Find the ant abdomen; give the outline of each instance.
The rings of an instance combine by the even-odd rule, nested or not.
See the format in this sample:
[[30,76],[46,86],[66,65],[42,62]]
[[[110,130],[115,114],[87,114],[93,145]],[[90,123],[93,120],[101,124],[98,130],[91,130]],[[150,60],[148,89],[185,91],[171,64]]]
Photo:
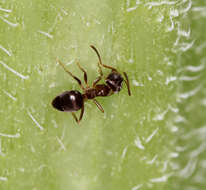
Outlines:
[[82,95],[79,91],[73,90],[71,91],[66,91],[56,97],[52,102],[53,107],[60,111],[69,112],[73,112],[77,111],[83,107],[83,103],[84,103]]

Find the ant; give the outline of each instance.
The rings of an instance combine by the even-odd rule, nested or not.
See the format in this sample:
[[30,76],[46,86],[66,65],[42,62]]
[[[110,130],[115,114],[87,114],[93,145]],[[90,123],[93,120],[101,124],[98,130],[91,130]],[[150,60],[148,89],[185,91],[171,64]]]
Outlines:
[[[92,87],[89,86],[87,80],[87,75],[86,71],[82,68],[78,62],[77,63],[77,64],[79,68],[84,74],[84,81],[86,85],[86,87],[83,86],[81,80],[75,76],[68,70],[66,69],[65,65],[58,60],[57,61],[69,75],[75,79],[83,91],[83,94],[76,90],[66,91],[59,95],[55,97],[53,101],[52,102],[53,107],[58,110],[60,111],[67,112],[71,112],[76,122],[79,123],[82,119],[84,112],[84,101],[89,100],[93,100],[93,101],[99,109],[100,111],[104,112],[104,109],[102,107],[95,98],[95,97],[102,96],[109,96],[120,91],[122,87],[123,80],[126,84],[128,91],[128,95],[131,96],[129,81],[127,74],[123,72],[125,79],[123,79],[123,78],[119,72],[114,68],[110,66],[105,65],[102,63],[100,55],[97,49],[92,45],[90,47],[95,51],[99,60],[98,65],[100,76],[93,82]],[[111,69],[111,73],[107,76],[105,80],[106,84],[96,84],[103,78],[103,74],[101,66],[106,68]],[[78,111],[78,110],[82,109],[80,114],[79,119],[77,117],[74,112]]]

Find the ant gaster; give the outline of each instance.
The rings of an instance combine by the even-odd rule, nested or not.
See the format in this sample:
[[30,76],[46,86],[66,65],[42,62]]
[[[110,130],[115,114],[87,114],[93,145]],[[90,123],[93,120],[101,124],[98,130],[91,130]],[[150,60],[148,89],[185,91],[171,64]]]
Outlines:
[[[84,101],[89,100],[87,99],[92,99],[93,101],[100,110],[100,111],[104,112],[103,108],[102,107],[97,101],[94,97],[103,96],[108,96],[118,92],[121,90],[123,81],[125,82],[128,90],[128,95],[130,96],[131,95],[129,82],[127,74],[123,72],[125,79],[123,79],[122,75],[114,68],[110,66],[105,65],[102,63],[100,55],[97,49],[92,45],[90,47],[95,51],[97,55],[99,60],[98,65],[100,76],[93,82],[92,87],[89,86],[87,80],[87,75],[86,71],[82,68],[78,62],[77,63],[77,64],[79,68],[84,74],[84,81],[86,85],[86,87],[83,86],[81,80],[75,76],[59,61],[58,62],[68,74],[76,80],[80,86],[83,91],[83,95],[78,90],[66,91],[54,98],[52,102],[53,107],[60,111],[67,112],[71,112],[76,122],[79,123],[81,120],[83,116],[84,112]],[[106,84],[98,84],[99,81],[103,78],[103,74],[101,66],[106,68],[111,69],[111,73],[107,76],[105,80]],[[78,111],[78,110],[82,109],[80,114],[79,119],[77,117],[74,112]]]

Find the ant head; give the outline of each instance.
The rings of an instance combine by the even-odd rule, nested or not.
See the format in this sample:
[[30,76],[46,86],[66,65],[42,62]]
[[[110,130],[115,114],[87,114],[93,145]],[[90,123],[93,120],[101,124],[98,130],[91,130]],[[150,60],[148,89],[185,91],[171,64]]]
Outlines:
[[112,71],[114,72],[110,73],[106,79],[106,81],[107,85],[111,88],[113,92],[119,92],[121,90],[122,86],[123,79],[121,75],[121,74],[115,71],[116,72]]

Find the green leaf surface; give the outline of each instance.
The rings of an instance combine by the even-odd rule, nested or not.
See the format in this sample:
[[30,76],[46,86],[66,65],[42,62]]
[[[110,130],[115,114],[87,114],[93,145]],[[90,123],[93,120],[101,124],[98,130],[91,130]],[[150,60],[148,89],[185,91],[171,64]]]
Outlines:
[[[0,189],[13,190],[31,189],[36,190],[116,190],[148,190],[170,190],[175,183],[177,189],[181,189],[185,183],[185,190],[188,186],[185,180],[180,178],[181,170],[185,167],[184,156],[179,158],[182,134],[177,124],[178,118],[186,116],[185,107],[181,98],[181,89],[188,88],[188,84],[182,84],[180,69],[187,66],[188,55],[192,55],[195,62],[195,55],[188,53],[189,44],[193,45],[195,36],[184,36],[184,32],[191,31],[189,13],[191,1],[149,1],[109,0],[97,1],[47,0],[41,1],[11,0],[0,2],[0,82],[1,86],[0,95]],[[125,83],[120,93],[107,97],[97,98],[106,113],[101,113],[92,101],[86,101],[85,106],[85,114],[79,126],[75,121],[70,113],[59,112],[52,107],[51,102],[54,97],[67,90],[81,90],[76,82],[56,63],[57,59],[61,60],[72,73],[83,80],[83,74],[75,63],[79,62],[87,72],[90,86],[98,76],[97,57],[93,50],[89,47],[92,43],[97,48],[101,55],[103,63],[116,68],[121,72],[127,72],[130,81],[132,96],[128,96]],[[109,74],[110,69],[103,69],[104,77]],[[200,31],[193,21],[192,29]],[[204,125],[203,116],[199,119],[203,122],[196,127]],[[196,106],[191,114],[195,114]],[[191,100],[193,105],[197,100]]]

